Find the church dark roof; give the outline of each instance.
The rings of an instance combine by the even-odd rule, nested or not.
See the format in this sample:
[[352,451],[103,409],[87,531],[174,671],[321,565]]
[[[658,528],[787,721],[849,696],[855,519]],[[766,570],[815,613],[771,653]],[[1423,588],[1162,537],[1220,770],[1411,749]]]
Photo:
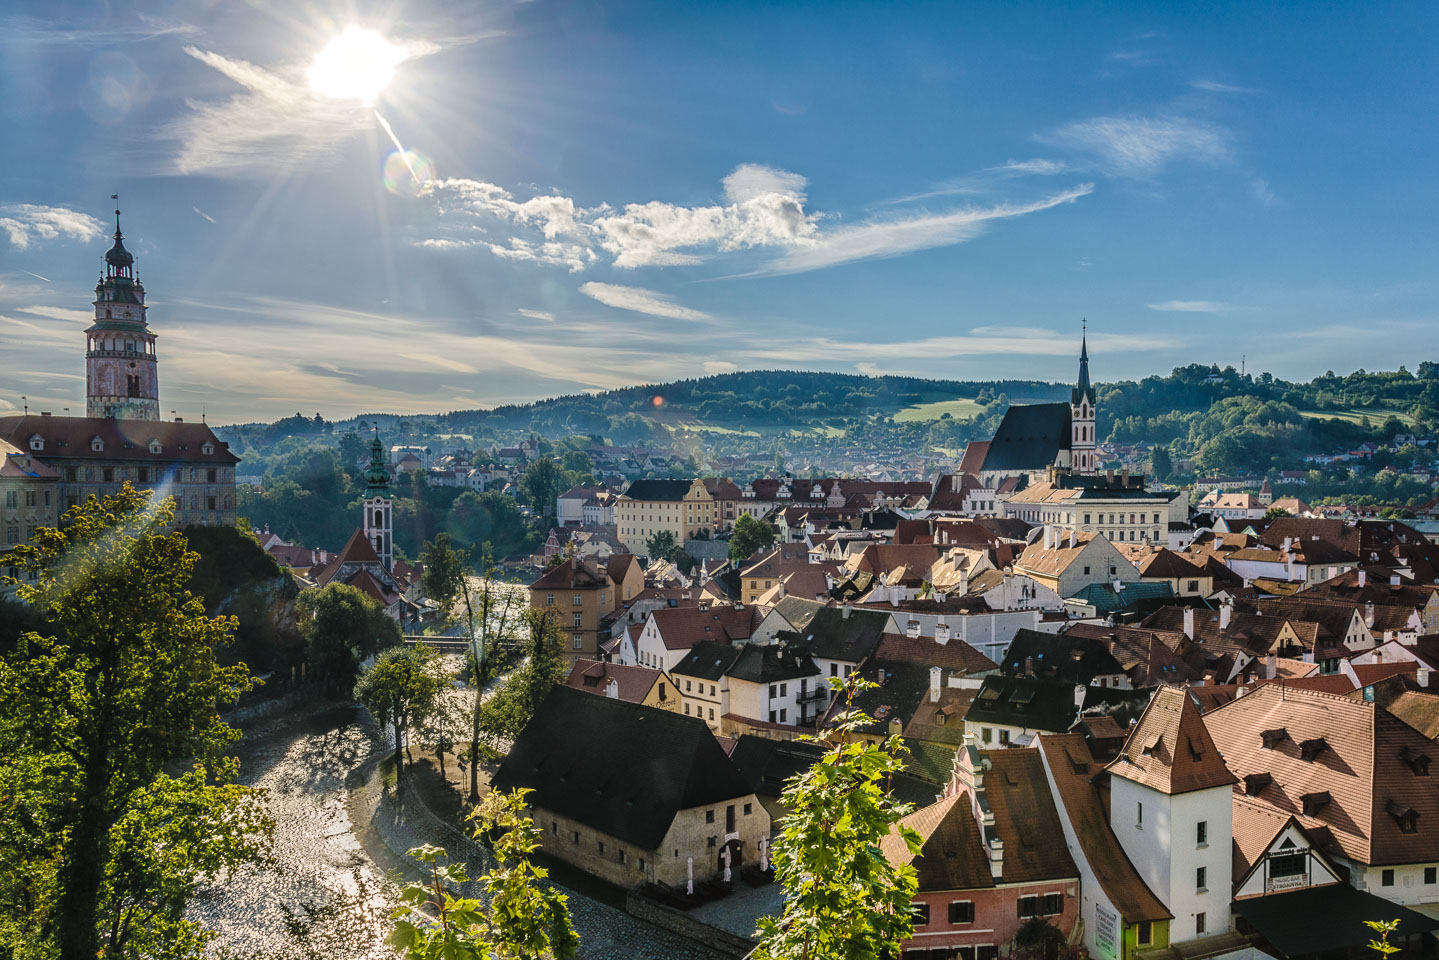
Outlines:
[[1067,402],[1010,406],[990,443],[981,468],[985,471],[1039,471],[1055,464],[1059,452],[1070,449],[1071,409]]
[[728,802],[754,793],[703,720],[557,685],[546,695],[492,780],[494,789],[531,788],[530,802],[538,810],[553,812],[646,850],[656,850],[679,810]]
[[1072,405],[1077,406],[1082,398],[1087,399],[1090,407],[1093,408],[1096,404],[1096,394],[1090,382],[1087,351],[1087,336],[1082,341],[1079,375],[1077,385],[1072,391]]
[[127,267],[133,265],[134,257],[123,245],[123,238],[118,229],[114,236],[114,243],[105,255],[106,263],[114,266]]

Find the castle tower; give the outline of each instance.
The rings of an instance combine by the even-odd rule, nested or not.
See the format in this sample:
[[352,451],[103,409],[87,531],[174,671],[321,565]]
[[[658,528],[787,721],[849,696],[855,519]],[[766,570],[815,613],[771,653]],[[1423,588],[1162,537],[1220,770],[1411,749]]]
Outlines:
[[1078,383],[1072,391],[1071,404],[1071,469],[1075,474],[1094,475],[1098,468],[1095,435],[1096,399],[1089,375],[1086,332],[1082,337],[1082,343]]
[[157,361],[154,335],[146,326],[145,290],[134,272],[134,256],[124,247],[117,208],[114,243],[105,256],[104,274],[96,286],[95,322],[87,331],[86,377],[87,395],[87,416],[133,420],[159,420]]
[[373,439],[371,461],[366,473],[367,484],[363,506],[363,529],[365,537],[373,547],[386,571],[391,571],[393,559],[392,528],[392,505],[389,488],[389,472],[385,462],[384,449],[378,436]]

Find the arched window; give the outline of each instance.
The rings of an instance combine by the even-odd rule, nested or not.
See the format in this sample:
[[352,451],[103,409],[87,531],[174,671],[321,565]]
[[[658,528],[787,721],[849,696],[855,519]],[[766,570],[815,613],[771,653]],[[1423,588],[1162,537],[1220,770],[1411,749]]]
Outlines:
[[373,522],[374,526],[379,527],[383,526],[382,511],[378,508],[374,510],[374,518]]

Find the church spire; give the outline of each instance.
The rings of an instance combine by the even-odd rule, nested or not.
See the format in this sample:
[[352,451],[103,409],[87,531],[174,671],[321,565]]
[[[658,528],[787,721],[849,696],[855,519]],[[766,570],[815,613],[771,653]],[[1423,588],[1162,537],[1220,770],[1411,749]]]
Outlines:
[[1089,372],[1089,361],[1087,353],[1087,323],[1082,320],[1082,342],[1078,381],[1076,386],[1072,393],[1072,405],[1077,406],[1082,399],[1087,399],[1091,408],[1095,405],[1095,394],[1091,384]]

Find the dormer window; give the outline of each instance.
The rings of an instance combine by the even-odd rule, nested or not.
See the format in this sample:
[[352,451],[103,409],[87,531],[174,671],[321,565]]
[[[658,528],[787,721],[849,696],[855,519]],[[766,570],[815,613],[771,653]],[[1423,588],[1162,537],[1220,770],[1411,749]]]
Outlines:
[[1261,734],[1264,749],[1277,749],[1279,744],[1288,739],[1288,734],[1286,728],[1278,728],[1262,731]]
[[29,443],[29,448],[33,451],[43,451],[45,443],[43,437],[38,434],[31,436]]
[[1428,776],[1430,759],[1427,754],[1419,753],[1407,745],[1401,749],[1401,757],[1410,767],[1415,776]]
[[1397,801],[1390,799],[1385,809],[1395,820],[1401,832],[1406,833],[1416,833],[1418,814],[1414,809],[1406,807]]
[[203,454],[208,455],[213,454],[215,448],[213,443],[206,441],[201,448]]
[[1331,795],[1327,790],[1300,795],[1304,816],[1317,816],[1331,801]]
[[1326,739],[1321,737],[1300,741],[1301,759],[1307,762],[1313,762],[1321,754],[1329,748]]
[[97,435],[92,438],[90,445],[92,452],[103,452],[104,448],[104,441]]
[[1273,782],[1272,774],[1266,772],[1246,775],[1244,779],[1245,794],[1248,796],[1257,796],[1269,785]]
[[148,449],[151,454],[159,455],[162,451],[162,446],[158,440],[159,439],[151,438],[148,444]]

